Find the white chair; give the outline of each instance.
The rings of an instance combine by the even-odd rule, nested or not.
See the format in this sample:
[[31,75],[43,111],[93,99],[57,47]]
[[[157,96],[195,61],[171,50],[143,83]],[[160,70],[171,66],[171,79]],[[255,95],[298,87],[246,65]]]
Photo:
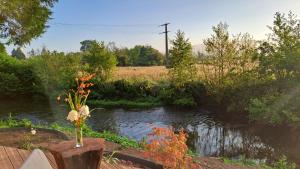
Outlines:
[[35,149],[26,160],[20,169],[53,169],[50,164],[47,158],[43,152],[39,149]]

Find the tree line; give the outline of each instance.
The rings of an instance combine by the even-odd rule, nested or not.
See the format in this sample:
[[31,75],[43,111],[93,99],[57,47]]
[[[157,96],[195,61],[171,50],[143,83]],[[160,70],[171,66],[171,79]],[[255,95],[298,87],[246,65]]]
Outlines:
[[[148,45],[137,45],[132,48],[120,48],[116,46],[114,42],[108,42],[110,43],[106,44],[103,42],[99,42],[96,40],[85,40],[79,43],[81,44],[80,51],[82,52],[86,52],[90,50],[96,45],[94,44],[101,44],[102,48],[106,48],[107,50],[111,55],[110,57],[115,57],[116,59],[116,65],[119,66],[157,66],[164,65],[165,61],[165,56],[157,50],[152,47]],[[11,53],[11,56],[16,58],[19,59],[26,59],[26,55],[22,51],[21,47],[16,47],[18,48],[13,49]],[[28,57],[29,57],[45,53],[46,50],[47,52],[47,48],[44,46],[41,50],[37,49],[37,50],[32,49],[29,53],[28,51]]]

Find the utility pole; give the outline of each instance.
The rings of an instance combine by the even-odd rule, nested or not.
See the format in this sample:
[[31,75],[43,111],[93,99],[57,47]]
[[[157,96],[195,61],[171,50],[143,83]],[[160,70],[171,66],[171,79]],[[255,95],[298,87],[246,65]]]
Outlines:
[[168,25],[171,23],[166,23],[159,26],[164,26],[165,27],[165,31],[159,34],[165,34],[165,49],[166,51],[165,50],[166,60],[166,64],[168,67],[169,61],[169,55],[168,40],[168,32],[171,32],[169,31],[168,30]]

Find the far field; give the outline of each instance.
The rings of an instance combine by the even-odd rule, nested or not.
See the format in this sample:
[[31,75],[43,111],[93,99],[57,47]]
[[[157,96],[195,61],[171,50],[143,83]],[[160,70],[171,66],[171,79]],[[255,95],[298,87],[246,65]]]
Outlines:
[[115,73],[114,74],[114,79],[150,79],[155,81],[167,78],[168,73],[168,69],[164,66],[151,66],[147,67],[117,67],[117,69]]
[[[116,70],[113,75],[113,80],[126,79],[145,79],[155,81],[163,80],[168,78],[168,74],[169,70],[164,66],[146,66],[144,67],[140,66],[134,67],[136,66],[132,66],[128,67],[117,67]],[[200,79],[202,79],[211,80],[215,78],[217,69],[215,67],[202,64],[197,64],[198,71],[197,74]]]

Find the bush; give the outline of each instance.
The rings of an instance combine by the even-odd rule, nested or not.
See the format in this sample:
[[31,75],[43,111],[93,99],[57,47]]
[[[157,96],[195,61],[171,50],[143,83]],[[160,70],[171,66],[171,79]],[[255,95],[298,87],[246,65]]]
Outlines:
[[63,91],[64,91],[73,87],[75,78],[79,71],[83,71],[86,67],[81,64],[81,56],[77,54],[69,54],[65,55],[64,53],[51,52],[53,53],[45,53],[41,55],[31,57],[28,61],[32,65],[32,69],[35,75],[39,82],[39,91],[44,94],[52,96],[56,96]]
[[286,156],[282,156],[278,161],[273,164],[273,168],[278,169],[296,169],[296,164],[294,163],[289,163],[287,160]]
[[177,134],[175,134],[173,130],[169,128],[163,129],[165,128],[154,128],[152,132],[153,133],[148,134],[148,136],[145,143],[144,144],[146,151],[143,156],[149,157],[160,163],[167,169],[185,169],[189,168],[194,169],[198,169],[202,167],[196,163],[195,163],[191,157],[187,155],[188,151],[188,147],[186,144],[187,139],[187,135],[182,130]]
[[160,85],[159,96],[160,99],[166,104],[182,106],[194,107],[194,106],[202,104],[207,95],[205,86],[200,82],[186,82],[188,83],[184,83],[181,87],[170,84],[165,83]]
[[1,96],[5,97],[9,96],[14,97],[12,96],[31,94],[31,93],[35,93],[37,92],[36,87],[38,83],[32,71],[30,64],[28,64],[28,62],[15,59],[15,58],[9,56],[4,53],[0,53],[0,81],[1,89],[0,87]]
[[250,100],[250,103],[248,108],[250,121],[251,120],[252,120],[271,123],[272,124],[290,124],[298,122],[300,122],[299,109],[300,108],[298,104],[300,100],[300,95],[297,96],[292,99],[282,94],[278,94],[276,95],[269,95],[263,96],[259,98],[255,98]]
[[93,91],[91,97],[93,99],[102,99],[100,100],[107,99],[127,99],[131,100],[139,98],[149,97],[154,95],[154,92],[152,91],[154,84],[150,81],[147,80],[143,81],[115,80],[117,81],[105,82],[98,82],[100,81],[93,83],[96,85],[93,87]]

